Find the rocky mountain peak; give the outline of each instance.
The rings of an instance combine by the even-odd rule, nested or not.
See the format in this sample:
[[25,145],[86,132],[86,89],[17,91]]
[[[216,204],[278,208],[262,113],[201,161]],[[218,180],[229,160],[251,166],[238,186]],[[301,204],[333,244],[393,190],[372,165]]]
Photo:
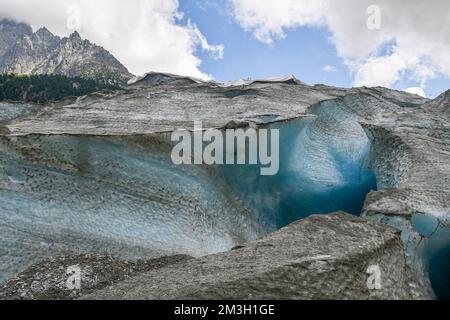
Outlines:
[[109,84],[126,84],[133,76],[116,58],[103,48],[83,39],[76,30],[68,37],[60,38],[43,26],[34,33],[30,26],[26,24],[4,19],[0,21],[0,73],[35,74],[57,74],[72,77],[82,77]]
[[54,36],[53,33],[52,33],[45,27],[41,27],[41,28],[37,30],[35,34],[39,36],[45,37],[49,37]]
[[44,47],[50,48],[53,49],[57,46],[60,40],[60,38],[52,33],[46,28],[42,27],[33,34],[32,35],[33,38],[35,43],[40,43]]
[[79,41],[77,40],[82,41],[82,39],[79,33],[77,32],[79,31],[74,31],[69,37],[69,39]]

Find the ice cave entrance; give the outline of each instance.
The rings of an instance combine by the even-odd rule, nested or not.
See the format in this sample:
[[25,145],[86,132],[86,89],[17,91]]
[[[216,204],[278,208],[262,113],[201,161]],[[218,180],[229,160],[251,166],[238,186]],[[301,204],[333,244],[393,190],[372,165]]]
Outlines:
[[280,170],[276,176],[261,176],[259,166],[241,165],[224,166],[224,173],[226,181],[251,210],[258,220],[269,232],[283,227],[295,221],[313,214],[323,214],[341,210],[359,216],[367,194],[371,191],[377,189],[375,174],[369,168],[370,141],[356,118],[342,107],[331,101],[323,103],[314,109],[315,116],[292,121],[267,124],[266,128],[280,129]]

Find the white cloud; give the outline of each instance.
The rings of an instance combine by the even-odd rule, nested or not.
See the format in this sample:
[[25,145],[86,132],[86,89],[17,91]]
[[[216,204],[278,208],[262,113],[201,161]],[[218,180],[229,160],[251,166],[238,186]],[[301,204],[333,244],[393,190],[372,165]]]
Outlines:
[[426,95],[424,91],[421,87],[411,87],[404,90],[404,91],[409,93],[418,95],[419,96],[426,97]]
[[[395,0],[317,0],[229,0],[233,5],[235,18],[245,30],[253,32],[254,36],[261,41],[269,43],[286,36],[285,30],[302,26],[325,26],[331,31],[331,41],[335,44],[338,54],[353,72],[355,85],[372,85],[392,86],[398,81],[407,77],[418,82],[422,86],[429,79],[441,74],[450,77],[450,3],[446,0]],[[367,27],[367,22],[370,16],[366,10],[374,4],[379,7],[381,15],[380,28],[372,30]],[[390,50],[385,49],[390,45]]]
[[79,31],[82,36],[106,48],[117,58],[133,73],[139,75],[151,71],[160,71],[192,76],[202,78],[210,78],[199,70],[201,60],[194,54],[197,47],[209,52],[216,58],[223,58],[223,46],[214,46],[209,44],[207,40],[194,24],[190,23],[182,26],[177,23],[182,16],[178,9],[178,0],[135,0],[131,1],[111,0],[0,0],[0,16],[13,18],[31,24],[34,29],[45,26],[53,32],[61,36],[66,36],[72,32],[66,27],[69,16],[68,9],[74,5],[79,7],[81,15],[81,27]]
[[279,1],[267,0],[232,0],[234,7],[234,15],[241,25],[248,31],[253,30],[256,38],[265,43],[272,43],[274,39],[285,37],[285,29],[308,25],[320,25],[322,21],[322,14],[324,1],[320,0],[283,0]]
[[206,38],[200,31],[195,24],[193,24],[189,19],[188,21],[188,26],[192,34],[191,35],[195,43],[199,44],[204,51],[208,51],[212,54],[214,59],[218,60],[223,59],[224,55],[224,46],[222,45],[210,45],[207,40]]
[[337,71],[336,67],[335,67],[331,65],[325,65],[322,69],[323,72],[332,73],[330,72],[335,72]]

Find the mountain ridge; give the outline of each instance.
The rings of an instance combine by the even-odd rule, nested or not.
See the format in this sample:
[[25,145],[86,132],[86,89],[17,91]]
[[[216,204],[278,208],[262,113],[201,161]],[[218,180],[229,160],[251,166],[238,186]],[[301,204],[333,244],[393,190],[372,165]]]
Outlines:
[[29,75],[52,74],[91,79],[104,84],[115,85],[125,85],[133,76],[114,56],[105,49],[81,37],[76,30],[68,37],[60,37],[49,31],[45,26],[34,32],[28,24],[3,18],[0,22],[0,73],[4,74],[9,73]]

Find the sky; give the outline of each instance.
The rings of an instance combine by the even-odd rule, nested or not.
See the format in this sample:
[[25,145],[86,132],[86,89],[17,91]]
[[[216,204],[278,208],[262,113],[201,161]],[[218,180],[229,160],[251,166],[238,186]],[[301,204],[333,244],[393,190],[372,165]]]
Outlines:
[[104,47],[117,57],[133,74],[140,75],[150,71],[167,72],[223,82],[244,78],[259,78],[292,75],[309,84],[320,83],[342,87],[363,86],[383,86],[411,92],[429,97],[435,97],[450,87],[450,1],[444,0],[198,0],[0,0],[0,17],[6,17],[29,23],[35,29],[44,26],[57,35],[66,36],[76,30],[84,37]]

